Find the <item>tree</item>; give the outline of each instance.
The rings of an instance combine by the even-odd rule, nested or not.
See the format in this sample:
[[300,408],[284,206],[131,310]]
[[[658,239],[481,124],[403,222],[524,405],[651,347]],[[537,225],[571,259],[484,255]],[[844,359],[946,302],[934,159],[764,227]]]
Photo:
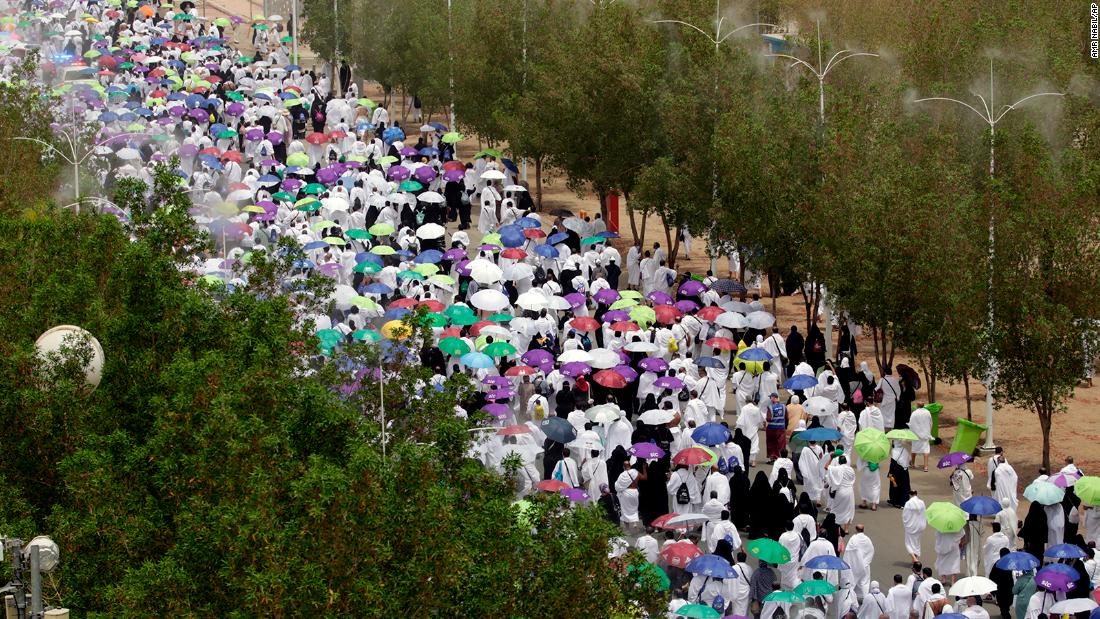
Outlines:
[[55,120],[54,111],[57,101],[49,90],[38,82],[36,76],[36,57],[32,55],[24,61],[14,66],[13,75],[0,82],[0,153],[0,164],[6,170],[19,172],[0,175],[0,215],[10,217],[19,214],[29,215],[43,210],[50,196],[42,192],[42,187],[54,187],[62,162],[54,157],[43,158],[43,149],[34,142],[18,138],[33,138],[50,144],[56,139],[49,123]]

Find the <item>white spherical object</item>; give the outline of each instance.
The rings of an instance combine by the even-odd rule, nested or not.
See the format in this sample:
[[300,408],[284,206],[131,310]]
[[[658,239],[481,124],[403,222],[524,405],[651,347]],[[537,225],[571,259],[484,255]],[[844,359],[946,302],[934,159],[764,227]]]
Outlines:
[[52,539],[47,536],[37,536],[30,541],[25,548],[26,556],[29,560],[31,547],[38,547],[39,551],[39,565],[42,572],[50,572],[57,567],[59,560],[59,547]]
[[62,325],[51,328],[41,335],[36,342],[36,348],[39,357],[44,360],[48,359],[52,353],[59,353],[66,346],[73,347],[81,338],[88,342],[92,349],[92,356],[85,368],[86,383],[93,390],[98,386],[101,380],[105,358],[103,350],[97,339],[88,332],[79,327],[70,325]]

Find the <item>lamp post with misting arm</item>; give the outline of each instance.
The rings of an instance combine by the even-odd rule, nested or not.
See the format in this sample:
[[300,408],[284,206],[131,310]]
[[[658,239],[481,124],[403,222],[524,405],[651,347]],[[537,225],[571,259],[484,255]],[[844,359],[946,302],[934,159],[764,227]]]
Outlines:
[[[819,128],[823,133],[826,118],[825,111],[825,96],[824,87],[825,81],[830,72],[846,60],[862,56],[879,57],[877,53],[855,51],[847,49],[843,49],[833,54],[828,61],[824,61],[823,48],[820,27],[820,20],[816,20],[817,48],[817,65],[815,66],[806,61],[789,54],[768,54],[769,57],[785,58],[792,61],[791,68],[798,66],[807,69],[817,78],[819,91]],[[832,308],[828,297],[820,300],[825,306],[825,326],[826,358],[833,359],[833,344],[832,337],[833,323]]]
[[[990,63],[988,100],[979,93],[973,94],[981,103],[980,109],[962,100],[946,97],[928,97],[916,99],[916,103],[935,101],[943,101],[963,106],[978,115],[989,127],[989,175],[991,179],[995,177],[995,149],[996,125],[1011,111],[1024,102],[1035,98],[1047,96],[1064,96],[1064,93],[1052,92],[1042,92],[1029,95],[1013,103],[996,108],[994,101],[994,81],[993,58]],[[989,450],[994,449],[993,430],[993,415],[994,403],[993,390],[998,374],[996,358],[987,341],[986,357],[989,367],[984,381],[987,389],[986,398],[986,439],[982,449]],[[993,299],[995,242],[995,210],[991,209],[989,214],[987,259],[988,263],[987,302],[987,335],[991,336],[994,325],[994,303]]]

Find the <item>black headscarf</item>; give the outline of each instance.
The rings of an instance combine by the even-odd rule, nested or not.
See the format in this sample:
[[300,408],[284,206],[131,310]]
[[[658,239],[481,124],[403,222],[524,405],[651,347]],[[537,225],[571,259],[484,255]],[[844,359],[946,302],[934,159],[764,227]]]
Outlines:
[[749,465],[749,460],[751,453],[751,441],[743,432],[740,428],[736,428],[732,437],[732,441],[741,449],[744,460],[741,465],[747,470]]
[[618,445],[613,451],[607,461],[607,473],[613,493],[614,491],[614,483],[625,469],[626,464],[629,460],[629,455],[622,445]]
[[799,514],[808,514],[816,520],[818,513],[817,508],[806,492],[802,492],[799,496],[797,506],[797,510]]
[[839,556],[839,542],[843,532],[840,526],[836,521],[836,516],[832,513],[828,513],[821,524],[822,536],[831,543],[835,551]]
[[721,557],[727,560],[731,565],[735,563],[730,542],[723,538],[718,541],[716,545],[716,548],[713,554]]

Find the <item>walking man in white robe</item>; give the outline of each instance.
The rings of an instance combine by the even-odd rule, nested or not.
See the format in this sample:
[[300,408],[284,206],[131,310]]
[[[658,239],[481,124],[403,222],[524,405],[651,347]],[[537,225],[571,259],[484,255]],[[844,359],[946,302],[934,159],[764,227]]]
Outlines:
[[851,567],[853,583],[853,588],[857,596],[862,599],[867,597],[871,587],[870,570],[875,553],[874,545],[870,538],[865,532],[864,524],[855,524],[856,533],[849,538],[845,547],[843,558]]
[[800,453],[798,466],[803,478],[804,490],[812,501],[820,504],[825,482],[822,464],[823,451],[815,441],[810,441],[808,445],[804,446]]
[[855,472],[847,462],[847,457],[842,455],[828,465],[826,472],[826,478],[829,494],[829,502],[828,511],[836,516],[837,523],[844,526],[850,523],[854,517],[855,498],[854,496]]
[[916,490],[911,490],[910,497],[902,509],[902,520],[905,533],[905,545],[914,563],[920,561],[921,553],[921,537],[928,523],[925,516],[926,506],[923,500],[919,498]]

